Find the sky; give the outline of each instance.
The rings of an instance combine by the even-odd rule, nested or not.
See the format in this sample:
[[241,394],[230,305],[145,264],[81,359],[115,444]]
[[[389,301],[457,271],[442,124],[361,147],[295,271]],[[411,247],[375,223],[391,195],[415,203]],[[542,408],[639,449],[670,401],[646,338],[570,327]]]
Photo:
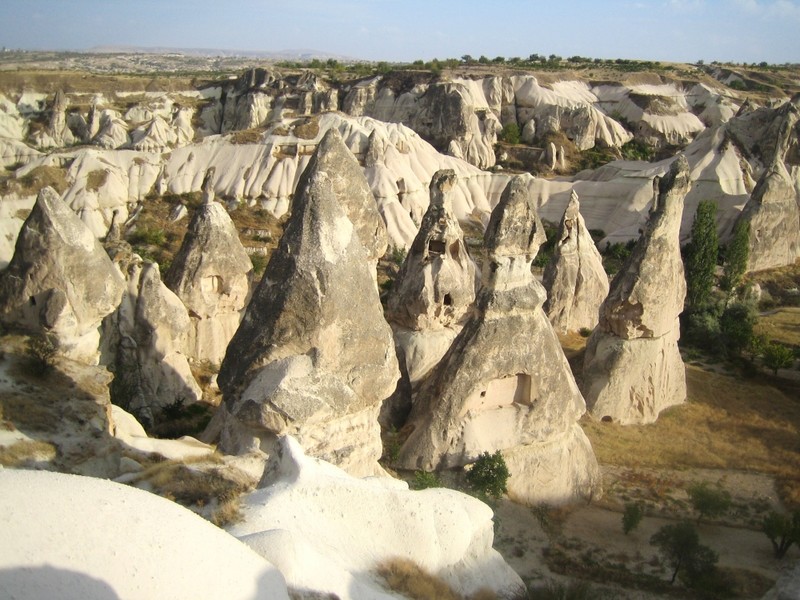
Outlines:
[[800,63],[800,0],[593,0],[480,0],[129,0],[0,0],[0,46],[17,49],[83,50],[102,45],[266,51],[309,49],[358,59],[406,62],[463,57],[527,57],[532,54],[688,62],[698,61]]

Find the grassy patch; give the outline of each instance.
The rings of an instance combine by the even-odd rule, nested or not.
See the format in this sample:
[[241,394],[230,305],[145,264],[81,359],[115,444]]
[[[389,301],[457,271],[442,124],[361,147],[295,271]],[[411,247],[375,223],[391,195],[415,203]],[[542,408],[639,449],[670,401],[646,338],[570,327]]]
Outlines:
[[37,194],[39,190],[47,186],[53,187],[59,194],[63,194],[66,190],[68,186],[66,178],[66,170],[61,168],[50,166],[38,166],[22,177],[18,178],[10,178],[3,180],[0,184],[0,193],[5,194],[15,193],[21,196]]
[[0,465],[7,467],[23,467],[31,463],[49,462],[56,458],[57,452],[56,447],[52,444],[48,442],[33,440],[25,440],[17,442],[10,446],[4,447],[0,447]]
[[763,379],[743,380],[689,365],[687,369],[688,403],[664,411],[655,424],[633,427],[584,419],[583,426],[601,463],[623,466],[673,469],[696,468],[751,470],[771,475],[777,479],[782,499],[788,506],[800,506],[800,395],[772,387]]
[[265,131],[263,127],[254,128],[245,130],[238,130],[226,135],[226,140],[232,144],[240,145],[247,144],[257,144],[261,142]]
[[87,176],[86,190],[92,192],[97,192],[105,185],[108,179],[108,171],[104,169],[92,170]]
[[376,570],[378,575],[383,578],[389,589],[413,600],[460,600],[460,596],[451,589],[448,584],[423,569],[411,560],[400,557],[386,560],[379,564]]

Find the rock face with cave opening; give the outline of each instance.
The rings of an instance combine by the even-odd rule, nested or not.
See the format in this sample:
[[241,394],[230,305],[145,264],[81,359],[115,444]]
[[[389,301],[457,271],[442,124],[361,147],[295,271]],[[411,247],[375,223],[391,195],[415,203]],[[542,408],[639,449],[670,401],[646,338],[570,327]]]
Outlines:
[[588,231],[584,220],[580,213],[580,205],[574,189],[559,228],[553,256],[544,271],[543,284],[547,292],[547,300],[544,305],[545,312],[556,330],[561,332],[576,331],[582,328],[594,329],[598,320],[598,310],[609,291],[609,280],[602,264],[602,259]]
[[227,346],[238,327],[250,296],[250,282],[253,272],[252,263],[239,239],[237,231],[225,208],[214,200],[213,168],[208,171],[203,187],[204,195],[203,204],[197,208],[181,246],[165,276],[165,283],[182,301],[188,309],[192,324],[189,333],[188,352],[193,359],[219,364],[224,357]]
[[0,279],[0,317],[4,325],[24,329],[32,333],[48,333],[55,337],[62,353],[71,358],[94,365],[99,360],[100,324],[102,319],[116,308],[123,293],[124,285],[123,279],[94,235],[52,188],[46,187],[39,192],[36,202],[18,237],[13,258]]
[[596,494],[600,489],[600,475],[592,447],[577,422],[586,407],[553,329],[543,311],[544,289],[531,273],[532,262],[545,235],[523,177],[516,177],[509,183],[491,217],[485,235],[486,256],[481,287],[473,311],[447,353],[419,391],[407,424],[410,434],[401,449],[397,464],[401,468],[429,470],[461,466],[473,462],[482,452],[502,451],[511,473],[508,484],[509,496],[526,503],[563,502]]
[[[303,176],[285,232],[246,311],[244,319],[230,343],[217,380],[225,397],[220,412],[220,449],[229,453],[269,452],[277,434],[294,434],[309,454],[327,460],[358,476],[381,471],[377,463],[382,451],[377,417],[382,402],[393,393],[399,375],[391,331],[383,316],[370,257],[360,239],[358,230],[337,198],[335,176],[336,157],[322,157]],[[334,143],[328,152],[347,152],[346,148]]]
[[[422,220],[420,229],[396,278],[388,300],[386,316],[393,328],[397,353],[404,379],[408,384],[400,387],[392,402],[384,408],[400,415],[400,420],[407,415],[411,400],[410,394],[441,359],[460,330],[475,296],[476,267],[467,251],[461,228],[454,214],[449,194],[456,184],[456,173],[452,170],[441,170],[434,174],[430,187],[430,204]],[[386,421],[398,425],[397,419],[390,418]]]
[[677,344],[680,332],[678,317],[682,311],[686,289],[679,239],[679,232],[684,200],[690,187],[689,168],[686,159],[681,155],[673,162],[666,176],[654,179],[654,198],[647,226],[628,259],[612,282],[608,296],[600,308],[599,323],[589,340],[584,361],[583,390],[590,413],[598,419],[605,418],[624,424],[652,423],[666,407],[684,402],[686,395],[685,370]]

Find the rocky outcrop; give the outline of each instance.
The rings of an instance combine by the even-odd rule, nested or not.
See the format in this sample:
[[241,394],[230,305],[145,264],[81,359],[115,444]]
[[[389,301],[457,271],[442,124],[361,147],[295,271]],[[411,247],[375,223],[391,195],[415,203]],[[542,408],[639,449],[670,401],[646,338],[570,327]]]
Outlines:
[[130,137],[128,133],[128,125],[116,111],[107,109],[102,111],[99,118],[99,130],[92,140],[93,144],[105,149],[116,149],[126,147],[130,142]]
[[683,308],[686,286],[680,250],[679,231],[685,196],[690,188],[689,169],[686,159],[681,155],[673,162],[667,175],[654,180],[654,198],[647,227],[634,248],[631,255],[613,281],[608,296],[600,308],[599,323],[588,343],[584,363],[583,390],[590,413],[598,419],[608,418],[623,424],[652,423],[663,409],[683,402],[686,397],[685,369],[677,346],[679,334],[678,317]]
[[749,242],[748,271],[756,271],[793,264],[800,255],[800,215],[795,184],[784,163],[794,128],[800,117],[800,112],[790,103],[784,115],[780,120],[780,126],[772,155],[772,161],[761,176],[739,218],[749,223]]
[[486,257],[484,261],[482,284],[473,312],[445,356],[418,392],[407,426],[410,434],[402,447],[397,463],[402,468],[427,470],[461,466],[474,461],[481,453],[502,450],[511,471],[508,487],[510,496],[526,503],[563,502],[579,497],[589,497],[599,490],[599,473],[591,445],[576,422],[586,408],[554,331],[541,308],[545,298],[544,290],[531,273],[531,264],[545,235],[523,176],[510,181],[492,215],[485,233]]
[[585,328],[593,329],[598,322],[598,310],[609,291],[609,280],[602,264],[602,259],[580,213],[580,203],[574,189],[558,230],[553,256],[544,271],[543,284],[547,294],[544,310],[555,329],[562,332],[575,331]]
[[351,473],[362,475],[377,472],[381,446],[377,417],[381,402],[391,394],[399,376],[390,329],[384,319],[372,268],[357,228],[348,218],[335,193],[334,175],[318,169],[303,181],[282,238],[247,309],[245,316],[230,344],[217,379],[224,395],[220,448],[227,453],[247,453],[269,448],[277,435],[288,433],[296,436],[310,454],[335,463]]
[[103,336],[105,360],[115,376],[111,386],[111,398],[113,402],[135,415],[140,422],[149,427],[160,420],[162,411],[168,407],[179,408],[202,399],[202,393],[190,370],[186,351],[191,327],[189,316],[181,300],[162,283],[158,265],[154,263],[143,263],[139,256],[132,253],[127,243],[118,241],[107,249],[126,278],[127,289],[117,310],[103,321]]
[[451,169],[436,172],[431,182],[429,207],[424,216],[418,233],[396,278],[388,299],[386,317],[392,326],[398,359],[406,386],[400,386],[392,401],[385,404],[382,419],[395,425],[401,425],[408,413],[411,403],[410,394],[441,359],[460,330],[469,308],[475,297],[476,267],[467,251],[461,228],[454,214],[449,195],[456,183],[456,175]]
[[388,599],[394,597],[370,576],[382,562],[393,560],[409,560],[448,583],[461,597],[471,597],[480,589],[490,590],[499,598],[514,598],[525,588],[519,577],[492,547],[493,529],[491,509],[481,502],[460,492],[444,488],[410,491],[404,482],[392,479],[357,479],[329,464],[306,456],[297,442],[288,436],[282,438],[264,473],[259,489],[242,499],[243,521],[230,528],[230,532],[278,567],[286,578],[291,592],[314,590],[318,597],[338,597],[356,600]]
[[47,128],[34,135],[34,143],[41,148],[59,148],[74,143],[75,137],[67,125],[67,110],[69,106],[69,102],[63,91],[59,89],[55,94]]
[[69,357],[85,362],[96,363],[98,359],[99,327],[102,319],[116,308],[123,293],[124,285],[123,279],[91,232],[59,197],[51,187],[42,190],[18,237],[13,258],[0,279],[0,318],[7,327],[20,327],[30,332],[51,334],[56,338],[62,352]]
[[146,152],[167,152],[176,145],[178,138],[177,134],[167,122],[161,117],[157,115],[151,119],[141,124],[131,131],[130,135],[131,139],[131,149]]
[[253,265],[239,239],[237,231],[225,208],[214,200],[213,184],[214,168],[207,173],[203,186],[204,202],[195,211],[181,246],[165,278],[165,283],[181,300],[188,310],[192,323],[189,335],[188,354],[194,359],[218,364],[222,362],[228,344],[238,327],[250,296],[250,285],[253,272]]

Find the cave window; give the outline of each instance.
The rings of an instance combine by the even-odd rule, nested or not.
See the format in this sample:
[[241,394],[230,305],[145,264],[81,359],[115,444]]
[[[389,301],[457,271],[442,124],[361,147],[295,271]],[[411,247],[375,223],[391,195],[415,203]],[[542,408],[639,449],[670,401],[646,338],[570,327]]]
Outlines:
[[450,294],[448,293],[449,294],[445,294],[443,300],[443,304],[446,306],[452,306],[453,304],[452,298]]
[[440,240],[433,240],[433,239],[429,241],[428,248],[429,252],[432,253],[442,254],[445,253],[446,247],[445,241]]
[[30,296],[29,299],[31,306],[36,306],[37,304],[35,296]]
[[452,257],[456,260],[460,259],[459,258],[460,252],[460,247],[458,242],[454,242],[450,247],[450,253]]

